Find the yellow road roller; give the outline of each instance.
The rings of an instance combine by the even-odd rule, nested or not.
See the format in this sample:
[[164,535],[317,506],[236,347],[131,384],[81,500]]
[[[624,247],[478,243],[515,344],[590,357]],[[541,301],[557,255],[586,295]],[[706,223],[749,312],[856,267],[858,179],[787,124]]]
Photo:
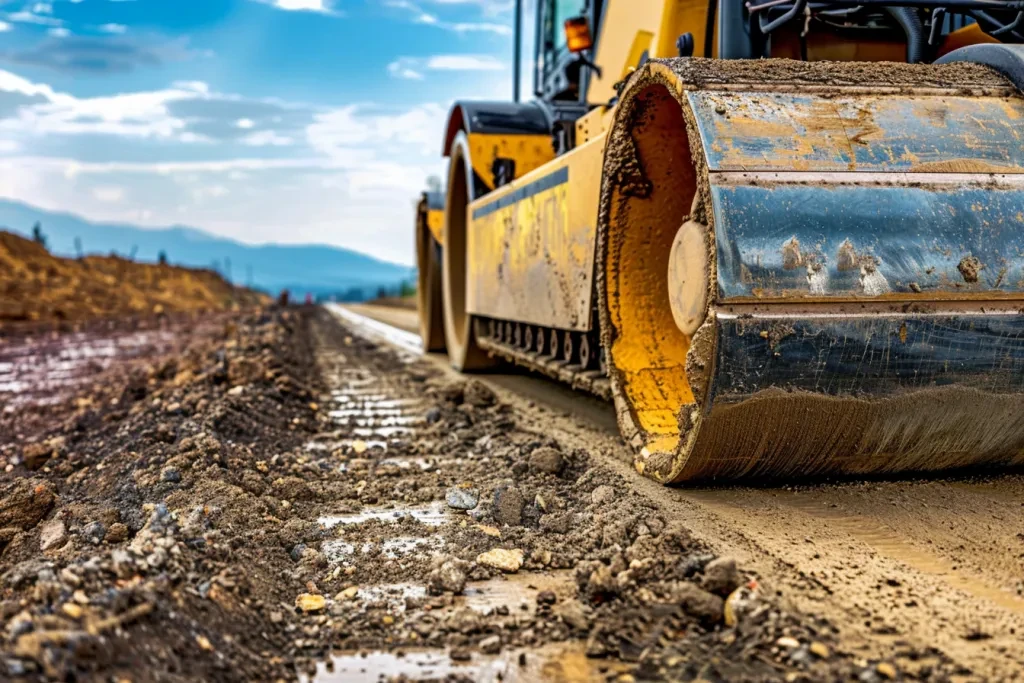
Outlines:
[[[417,222],[422,338],[426,351],[446,351],[454,367],[468,373],[511,361],[612,401],[638,471],[665,483],[941,470],[970,465],[1024,463],[1024,47],[1024,2],[1002,0],[537,0],[535,17],[534,96],[501,102],[455,102],[441,140],[449,170],[444,197],[424,198]],[[516,65],[520,64],[522,8],[516,6]]]

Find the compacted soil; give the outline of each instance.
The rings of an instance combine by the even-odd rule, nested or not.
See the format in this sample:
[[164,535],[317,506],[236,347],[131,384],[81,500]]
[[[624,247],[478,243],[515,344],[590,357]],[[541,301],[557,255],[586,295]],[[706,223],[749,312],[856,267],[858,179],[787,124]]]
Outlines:
[[227,314],[169,332],[176,342],[103,369],[45,408],[0,394],[0,678],[19,680],[339,680],[704,680],[948,680],[973,674],[927,647],[893,641],[882,658],[856,654],[845,645],[845,627],[794,609],[770,580],[691,533],[687,515],[670,514],[654,494],[544,418],[479,381],[455,379],[435,363],[365,338],[324,310],[310,308]]

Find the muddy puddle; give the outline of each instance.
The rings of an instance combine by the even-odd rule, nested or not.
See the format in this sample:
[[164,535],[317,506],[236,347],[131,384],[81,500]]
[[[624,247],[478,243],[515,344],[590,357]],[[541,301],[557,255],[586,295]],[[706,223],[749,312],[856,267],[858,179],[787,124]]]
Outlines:
[[42,405],[58,403],[71,393],[75,388],[86,383],[115,363],[165,353],[172,348],[176,336],[172,331],[154,330],[100,336],[88,333],[50,334],[0,342],[0,403],[12,407],[32,403]]
[[454,661],[448,652],[413,650],[392,653],[376,651],[338,654],[329,661],[318,665],[315,677],[300,679],[312,683],[375,683],[386,680],[471,680],[479,683],[518,682],[570,683],[603,680],[608,671],[613,670],[608,663],[595,661],[586,657],[581,643],[549,646],[531,651],[522,650],[510,651],[495,656],[473,653],[467,661]]
[[351,525],[364,523],[373,520],[390,521],[397,522],[408,516],[428,526],[439,526],[445,523],[449,518],[446,512],[447,508],[441,503],[434,503],[426,506],[401,506],[383,509],[366,509],[357,513],[333,515],[327,515],[320,518],[319,522],[323,527],[330,529],[339,525]]

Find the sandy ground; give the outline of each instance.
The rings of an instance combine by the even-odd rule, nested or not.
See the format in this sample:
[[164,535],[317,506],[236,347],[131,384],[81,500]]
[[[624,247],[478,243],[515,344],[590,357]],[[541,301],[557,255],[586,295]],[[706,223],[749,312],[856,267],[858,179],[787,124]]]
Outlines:
[[[578,441],[660,507],[668,518],[684,519],[691,532],[719,552],[736,556],[746,566],[754,569],[782,600],[801,612],[823,616],[842,630],[844,647],[865,659],[889,656],[906,648],[925,650],[930,647],[961,665],[965,677],[987,680],[1016,680],[1024,678],[1024,655],[1019,646],[1024,623],[1024,480],[1019,472],[992,475],[962,474],[940,478],[811,482],[786,487],[698,489],[663,488],[632,473],[624,463],[626,452],[608,426],[615,426],[610,406],[567,392],[545,380],[515,375],[486,375],[480,378],[518,408],[548,422],[551,432]],[[355,306],[353,310],[413,333],[417,328],[414,313]],[[908,669],[929,667],[932,662],[926,656],[906,665]],[[447,366],[444,358],[432,357],[439,367]]]

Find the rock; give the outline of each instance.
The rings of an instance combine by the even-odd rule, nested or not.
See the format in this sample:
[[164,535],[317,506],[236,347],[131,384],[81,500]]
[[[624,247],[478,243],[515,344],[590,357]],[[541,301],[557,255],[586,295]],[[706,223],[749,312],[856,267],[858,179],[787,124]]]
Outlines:
[[457,560],[447,560],[439,567],[433,570],[428,576],[428,592],[433,595],[440,595],[446,592],[456,595],[463,593],[467,579],[464,562]]
[[58,519],[55,519],[42,526],[40,533],[40,547],[42,551],[45,551],[63,546],[67,538],[67,531],[64,522]]
[[672,594],[673,600],[678,603],[687,614],[707,625],[712,625],[721,621],[723,617],[724,603],[721,597],[708,592],[693,583],[684,582],[677,585]]
[[163,482],[174,483],[179,483],[181,480],[181,473],[176,467],[167,467],[162,471],[161,478]]
[[557,534],[564,534],[569,532],[572,526],[573,514],[567,513],[556,513],[541,515],[539,522],[540,528],[544,531]]
[[501,640],[499,635],[492,635],[480,641],[479,646],[480,651],[484,654],[494,655],[499,653],[501,649]]
[[338,593],[335,597],[335,601],[340,601],[353,600],[358,594],[359,589],[358,586],[351,586]]
[[476,508],[479,502],[479,492],[475,489],[463,484],[449,489],[446,494],[446,502],[449,507],[460,510],[471,510]]
[[716,558],[714,555],[697,553],[689,556],[685,559],[682,568],[683,576],[689,578],[698,572],[702,572],[707,565]]
[[59,577],[62,582],[72,587],[76,588],[82,586],[82,578],[70,567],[65,567],[59,572]]
[[153,552],[146,556],[146,562],[149,567],[153,569],[161,569],[166,564],[168,557],[167,551],[163,548],[158,547]]
[[564,622],[571,628],[578,631],[582,631],[587,629],[589,625],[588,610],[579,600],[571,599],[560,604],[554,608],[554,614]]
[[25,530],[32,529],[48,514],[55,504],[56,496],[52,485],[40,479],[20,479],[2,487],[0,491],[0,528],[15,527]]
[[897,679],[897,670],[893,665],[885,662],[880,662],[876,667],[876,672],[885,679],[892,680]]
[[557,601],[557,595],[552,591],[546,590],[538,593],[536,597],[536,601],[538,605],[554,605]]
[[794,649],[800,647],[800,642],[796,639],[788,636],[784,636],[777,639],[775,644],[780,647],[787,649]]
[[587,591],[591,596],[615,594],[617,591],[617,583],[614,577],[614,573],[611,568],[602,564],[591,572],[586,584]]
[[814,640],[809,647],[809,651],[817,657],[823,659],[830,657],[830,649],[824,644]]
[[524,558],[524,554],[522,550],[518,549],[494,549],[479,555],[476,560],[478,564],[500,570],[507,573],[515,573],[521,568]]
[[84,608],[77,604],[68,602],[70,603],[64,603],[61,607],[61,611],[70,618],[76,620],[80,619],[84,613]]
[[429,409],[426,414],[425,419],[428,424],[433,424],[438,422],[441,420],[442,414],[440,409],[436,407]]
[[585,655],[589,658],[600,658],[606,656],[608,651],[601,638],[600,628],[598,627],[591,632],[588,638],[585,648]]
[[291,550],[289,554],[291,558],[294,562],[299,562],[302,558],[303,554],[307,548],[306,544],[302,543],[297,543]]
[[613,487],[606,485],[601,485],[594,489],[591,494],[591,502],[596,505],[601,505],[609,503],[615,500],[617,494]]
[[326,606],[326,599],[321,595],[316,595],[307,593],[303,593],[296,598],[295,605],[298,609],[305,613],[314,613],[323,611]]
[[17,589],[37,579],[48,571],[53,574],[53,563],[45,560],[34,559],[25,561],[15,565],[0,577],[0,582],[12,588]]
[[54,449],[45,443],[32,443],[23,446],[22,456],[24,463],[29,469],[34,471],[40,469],[53,457]]
[[532,471],[556,475],[560,474],[565,466],[565,461],[562,455],[558,450],[548,447],[542,447],[535,450],[530,454],[528,462],[529,466]]
[[731,593],[725,600],[723,617],[726,627],[733,627],[748,614],[754,611],[760,601],[760,597],[757,584],[752,582],[750,586],[742,586]]
[[115,549],[111,554],[111,558],[114,570],[118,577],[124,579],[132,576],[135,572],[136,565],[135,560],[131,553],[121,549]]
[[476,527],[477,529],[486,535],[495,538],[501,538],[501,531],[495,527],[482,524],[477,524]]
[[122,542],[128,539],[129,535],[129,530],[126,524],[118,522],[111,525],[104,539],[106,543],[113,544]]
[[729,595],[741,585],[741,578],[738,571],[736,562],[733,558],[723,557],[710,562],[704,567],[703,588],[708,591],[724,597]]
[[463,391],[463,402],[471,406],[478,408],[486,408],[496,403],[496,398],[493,392],[481,382],[477,380],[471,380],[465,384]]
[[82,535],[90,541],[95,544],[102,542],[106,535],[107,531],[106,527],[102,522],[94,521],[85,526],[82,531]]
[[503,486],[495,490],[493,510],[495,518],[499,523],[511,526],[515,526],[521,524],[522,511],[525,501],[523,495],[517,488],[510,486]]
[[199,647],[203,650],[209,652],[215,650],[210,640],[205,636],[200,634],[196,636],[196,642]]

